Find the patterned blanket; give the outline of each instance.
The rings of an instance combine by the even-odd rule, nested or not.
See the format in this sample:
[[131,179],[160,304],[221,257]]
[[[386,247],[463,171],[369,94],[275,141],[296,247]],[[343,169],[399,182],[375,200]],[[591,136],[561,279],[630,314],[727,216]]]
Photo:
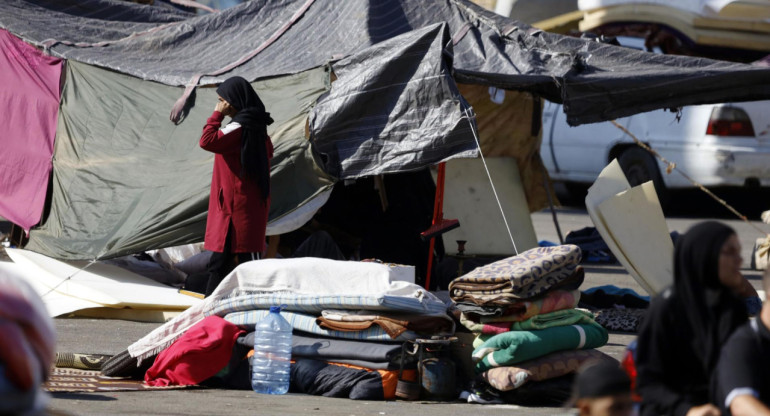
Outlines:
[[43,389],[49,392],[103,392],[126,391],[142,391],[192,388],[192,386],[173,386],[155,387],[148,385],[143,381],[123,378],[116,378],[103,376],[99,371],[67,368],[54,368],[48,380],[43,385]]
[[630,308],[624,309],[612,308],[596,310],[596,322],[605,328],[612,331],[630,332],[635,333],[639,330],[646,314],[647,309],[638,309]]
[[533,248],[522,253],[475,269],[469,273],[452,281],[449,287],[451,298],[456,301],[481,296],[493,297],[501,295],[505,298],[524,299],[535,297],[553,288],[566,279],[574,275],[581,260],[581,251],[576,245],[560,245],[558,246]]
[[479,305],[464,303],[458,303],[457,307],[468,320],[481,323],[512,322],[525,320],[537,315],[565,309],[569,309],[577,307],[582,293],[576,289],[571,291],[559,290],[553,290],[548,292],[540,297],[526,300],[519,300],[509,305],[504,306],[500,305],[487,305],[483,306]]

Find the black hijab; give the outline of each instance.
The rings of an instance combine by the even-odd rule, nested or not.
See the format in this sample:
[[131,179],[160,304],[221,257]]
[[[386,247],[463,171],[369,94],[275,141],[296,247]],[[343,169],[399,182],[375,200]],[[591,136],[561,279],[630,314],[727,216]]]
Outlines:
[[268,199],[270,192],[270,168],[265,140],[267,140],[267,125],[274,123],[269,113],[265,112],[265,107],[258,95],[249,83],[242,77],[236,76],[228,79],[217,88],[216,93],[233,106],[237,111],[232,121],[239,123],[242,129],[241,158],[241,177],[245,175],[256,181],[260,187],[264,201]]
[[722,346],[729,336],[737,327],[748,319],[746,309],[742,301],[733,292],[719,281],[719,259],[722,246],[735,231],[726,225],[713,221],[696,224],[677,240],[674,256],[674,288],[677,300],[693,331],[694,337],[692,341],[693,348],[706,374],[711,374]]

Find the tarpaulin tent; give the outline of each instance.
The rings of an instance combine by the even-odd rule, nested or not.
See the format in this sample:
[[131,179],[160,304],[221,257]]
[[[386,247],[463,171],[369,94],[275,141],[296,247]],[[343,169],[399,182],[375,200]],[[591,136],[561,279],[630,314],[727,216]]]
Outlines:
[[[465,0],[356,0],[340,2],[317,0],[250,1],[218,13],[198,16],[171,13],[166,9],[111,0],[58,1],[48,0],[7,0],[3,6],[0,26],[33,44],[49,48],[52,55],[109,68],[147,80],[181,86],[200,77],[200,84],[211,84],[236,74],[251,80],[298,72],[324,64],[332,57],[348,56],[387,39],[440,22],[446,22],[454,43],[453,70],[456,81],[537,92],[550,101],[563,102],[570,122],[576,124],[600,121],[654,109],[709,102],[766,98],[769,89],[766,70],[727,62],[696,60],[675,56],[656,56],[581,39],[552,34],[495,14]],[[222,69],[232,66],[232,70],[218,74]]]
[[[453,157],[473,155],[475,147],[464,102],[454,81],[526,91],[563,104],[572,124],[594,122],[659,108],[708,102],[770,98],[770,68],[672,56],[659,56],[544,32],[484,10],[465,0],[355,0],[340,2],[317,0],[251,1],[215,14],[197,16],[174,10],[111,0],[6,0],[2,6],[0,27],[51,55],[68,60],[55,143],[50,216],[41,226],[32,230],[28,248],[59,258],[103,258],[200,239],[204,225],[210,158],[194,143],[214,95],[211,86],[234,74],[248,78],[272,102],[270,111],[278,117],[270,132],[276,143],[277,155],[272,173],[276,191],[269,218],[277,233],[295,227],[323,202],[323,195],[336,180],[383,173],[408,171]],[[176,102],[180,117],[174,125],[165,118]],[[19,138],[1,137],[3,142]]]

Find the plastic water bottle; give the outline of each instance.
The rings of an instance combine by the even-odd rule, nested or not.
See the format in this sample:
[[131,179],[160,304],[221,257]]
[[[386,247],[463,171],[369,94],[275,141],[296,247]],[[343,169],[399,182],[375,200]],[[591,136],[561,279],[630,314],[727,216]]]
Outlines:
[[253,390],[258,393],[269,394],[284,394],[288,392],[290,383],[290,373],[292,341],[292,327],[286,319],[280,314],[281,306],[272,306],[268,315],[255,325],[254,352],[252,359],[252,377],[251,382]]

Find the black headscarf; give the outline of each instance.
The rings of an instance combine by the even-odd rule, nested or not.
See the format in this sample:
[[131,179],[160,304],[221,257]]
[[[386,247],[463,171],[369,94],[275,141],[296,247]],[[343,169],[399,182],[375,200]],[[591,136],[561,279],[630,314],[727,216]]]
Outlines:
[[746,309],[743,303],[734,292],[719,281],[719,259],[722,246],[735,231],[726,225],[713,221],[696,224],[677,240],[674,256],[674,287],[676,298],[694,333],[693,348],[706,374],[711,374],[722,346],[729,336],[737,327],[748,319]]
[[258,95],[249,83],[239,75],[228,79],[217,88],[216,92],[238,111],[232,121],[239,123],[242,129],[241,160],[241,177],[245,175],[255,180],[259,184],[264,201],[268,199],[270,192],[270,168],[265,140],[267,140],[267,126],[274,122],[269,113],[265,112],[265,107]]

